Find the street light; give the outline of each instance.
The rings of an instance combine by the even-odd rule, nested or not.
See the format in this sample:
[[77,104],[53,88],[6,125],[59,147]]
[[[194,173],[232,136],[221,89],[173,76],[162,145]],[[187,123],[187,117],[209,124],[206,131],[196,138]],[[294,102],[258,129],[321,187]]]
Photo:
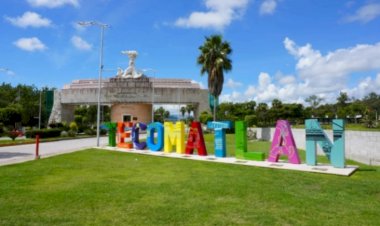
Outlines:
[[100,55],[99,70],[98,87],[97,114],[97,145],[99,148],[100,128],[100,109],[101,85],[103,66],[103,45],[104,33],[104,29],[109,27],[109,25],[93,21],[82,21],[77,23],[81,26],[96,26],[100,27],[101,33],[100,40],[101,42]]

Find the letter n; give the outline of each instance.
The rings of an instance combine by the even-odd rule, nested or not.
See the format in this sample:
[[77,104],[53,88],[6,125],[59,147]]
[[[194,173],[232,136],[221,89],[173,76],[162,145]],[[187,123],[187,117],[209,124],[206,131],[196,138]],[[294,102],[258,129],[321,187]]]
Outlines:
[[337,168],[345,168],[345,140],[344,133],[345,127],[343,119],[337,119],[333,120],[333,139],[334,143],[329,139],[317,120],[315,119],[309,119],[305,121],[306,131],[306,163],[309,165],[317,165],[317,151],[316,144],[318,144],[324,152],[327,157],[332,165]]

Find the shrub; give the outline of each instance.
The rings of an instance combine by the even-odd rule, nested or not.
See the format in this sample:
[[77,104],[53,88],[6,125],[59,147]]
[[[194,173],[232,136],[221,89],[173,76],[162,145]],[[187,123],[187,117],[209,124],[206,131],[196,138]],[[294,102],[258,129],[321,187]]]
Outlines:
[[81,125],[83,121],[83,117],[80,115],[74,115],[74,120],[77,125]]
[[0,123],[0,136],[2,136],[4,132],[4,124],[2,123]]
[[52,122],[54,123],[50,123],[48,126],[51,128],[58,128],[62,129],[63,127],[63,123],[58,123]]
[[204,124],[207,124],[208,121],[212,121],[213,120],[213,116],[207,112],[202,112],[202,113],[199,118],[199,121]]
[[86,135],[95,135],[96,133],[96,131],[92,129],[87,129],[84,131]]
[[73,131],[77,132],[78,131],[78,127],[76,123],[77,122],[71,122],[69,127],[71,131]]
[[245,119],[244,119],[247,124],[248,127],[253,127],[251,126],[257,125],[257,116],[255,115],[249,115],[245,116]]
[[13,141],[19,136],[23,133],[17,130],[11,130],[13,131],[9,131],[7,134],[7,136],[11,138]]
[[73,137],[75,137],[77,133],[76,131],[70,130],[66,133],[68,133],[68,136]]
[[63,137],[68,137],[68,132],[66,131],[61,131],[61,132],[60,136]]
[[37,130],[39,129],[34,130],[30,130],[25,133],[25,136],[28,138],[35,138],[38,133],[41,139],[42,138],[46,138],[55,137],[59,137],[61,135],[61,131],[62,130],[54,128],[56,129],[43,129]]
[[69,131],[70,129],[69,124],[68,123],[64,121],[63,123],[62,121],[62,129],[65,131]]

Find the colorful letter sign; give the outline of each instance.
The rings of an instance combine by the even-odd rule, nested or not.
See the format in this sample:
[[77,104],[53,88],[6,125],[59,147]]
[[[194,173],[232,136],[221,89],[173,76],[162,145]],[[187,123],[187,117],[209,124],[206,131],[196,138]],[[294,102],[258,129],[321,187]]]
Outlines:
[[288,159],[289,163],[298,164],[302,163],[301,162],[299,157],[298,152],[291,129],[289,122],[285,120],[278,120],[276,124],[276,126],[269,156],[268,161],[273,162],[278,162],[280,155],[284,155],[288,156]]
[[143,132],[144,131],[148,128],[147,127],[144,123],[137,123],[133,125],[132,130],[132,141],[135,149],[142,150],[146,147],[146,142],[139,142],[139,134],[140,128]]
[[[134,124],[130,122],[106,123],[109,130],[109,146],[115,146],[115,130],[117,124],[117,147],[129,149],[135,148],[142,151],[146,146],[152,151],[160,151],[163,147],[165,153],[170,153],[175,149],[177,154],[194,154],[194,149],[196,149],[199,156],[207,156],[207,152],[204,140],[201,123],[193,121],[190,126],[185,152],[185,137],[184,122],[178,122],[174,124],[171,122],[165,122],[164,126],[160,123],[151,123],[148,127],[142,123],[138,123]],[[320,126],[317,120],[313,119],[305,120],[306,132],[306,163],[313,166],[317,164],[317,152],[316,145],[318,144],[324,152],[334,168],[345,168],[345,155],[344,150],[345,146],[344,131],[344,121],[340,119],[338,120],[333,120],[333,143],[329,140],[327,136]],[[296,164],[301,163],[290,125],[288,121],[284,120],[278,120],[276,126],[270,151],[268,161],[271,162],[277,162],[282,154],[288,156],[289,163]],[[235,155],[237,159],[245,159],[250,160],[263,161],[265,157],[264,152],[253,152],[247,151],[247,127],[245,121],[237,121],[235,124],[235,136],[236,146]],[[222,121],[220,122],[208,122],[207,127],[214,130],[214,148],[216,157],[226,157],[226,139],[225,130],[232,127],[231,121]],[[147,142],[139,142],[139,134],[140,130],[147,130]],[[126,139],[132,137],[132,142]]]
[[125,142],[125,138],[130,138],[131,134],[131,131],[130,131],[133,126],[133,123],[131,122],[118,122],[118,129],[117,127],[119,137],[118,138],[118,145],[116,146],[123,148],[131,149],[133,148],[133,144],[130,142]]
[[[162,124],[158,122],[156,122],[148,125],[147,134],[147,145],[150,150],[155,151],[159,151],[163,148],[164,144],[164,128]],[[157,143],[154,142],[155,138],[155,130],[157,133]]]
[[182,122],[176,122],[175,126],[172,122],[165,122],[164,125],[164,152],[169,154],[172,150],[173,146],[176,146],[176,152],[180,154],[183,154],[185,149],[184,145],[185,141],[184,123]]
[[108,139],[109,137],[108,141],[108,145],[111,147],[115,147],[116,145],[116,135],[117,123],[116,123],[108,122],[110,123],[106,123],[106,127],[108,128],[108,136],[109,134]]
[[264,160],[265,156],[263,152],[248,152],[247,149],[247,126],[245,121],[236,121],[235,124],[235,139],[236,145],[235,154],[236,158],[243,159],[253,160],[262,161]]
[[340,119],[333,120],[333,137],[334,143],[332,143],[323,130],[320,126],[319,122],[315,119],[309,119],[305,121],[306,131],[306,163],[309,165],[316,165],[317,163],[316,157],[317,153],[316,146],[316,142],[320,146],[331,163],[334,167],[341,168],[345,168],[345,147],[344,130],[345,128],[344,121]]
[[232,127],[232,125],[230,121],[226,121],[218,122],[212,121],[214,122],[209,122],[207,123],[207,127],[210,129],[214,129],[214,144],[215,156],[218,157],[226,157],[226,146],[225,129],[228,129]]
[[200,122],[194,122],[196,121],[192,122],[190,128],[187,142],[185,154],[193,154],[195,148],[196,149],[198,150],[198,155],[205,156],[207,156],[206,146],[205,146],[203,134],[201,124]]

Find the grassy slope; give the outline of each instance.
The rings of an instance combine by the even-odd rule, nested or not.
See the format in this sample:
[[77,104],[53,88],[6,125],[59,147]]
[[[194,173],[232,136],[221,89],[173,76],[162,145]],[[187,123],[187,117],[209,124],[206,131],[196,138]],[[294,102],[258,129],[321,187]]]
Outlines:
[[[377,225],[380,220],[380,168],[361,165],[361,169],[350,177],[344,177],[280,170],[182,160],[96,150],[89,150],[26,163],[0,167],[0,225],[156,225],[228,225],[232,224],[251,225]],[[268,143],[254,144],[260,149],[269,148]],[[210,136],[205,136],[208,144],[213,141]],[[230,144],[233,137],[229,137]]]

